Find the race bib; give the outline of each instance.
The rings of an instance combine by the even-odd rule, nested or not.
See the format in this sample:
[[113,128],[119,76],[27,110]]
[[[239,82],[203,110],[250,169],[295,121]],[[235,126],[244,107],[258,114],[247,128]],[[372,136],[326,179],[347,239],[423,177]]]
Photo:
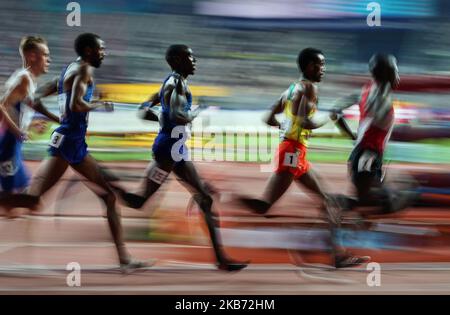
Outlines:
[[56,148],[59,148],[65,136],[57,132],[53,132],[52,136],[51,137],[49,145]]
[[298,163],[299,152],[295,153],[294,153],[287,152],[284,156],[283,166],[292,167],[297,167]]
[[161,185],[165,180],[169,174],[169,173],[157,167],[154,167],[149,174],[149,179],[156,183]]

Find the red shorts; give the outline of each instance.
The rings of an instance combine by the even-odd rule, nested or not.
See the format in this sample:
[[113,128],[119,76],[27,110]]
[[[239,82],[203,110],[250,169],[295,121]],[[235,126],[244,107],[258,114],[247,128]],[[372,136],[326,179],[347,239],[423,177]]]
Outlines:
[[309,162],[306,159],[307,147],[300,143],[294,140],[285,139],[281,142],[275,155],[275,160],[277,167],[274,173],[279,173],[284,171],[288,171],[294,175],[294,178],[298,178],[305,174],[309,170],[310,166]]

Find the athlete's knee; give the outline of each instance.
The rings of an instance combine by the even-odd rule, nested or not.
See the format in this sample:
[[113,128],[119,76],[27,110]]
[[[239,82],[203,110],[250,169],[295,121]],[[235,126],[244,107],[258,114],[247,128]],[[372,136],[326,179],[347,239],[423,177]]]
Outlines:
[[104,193],[100,195],[99,196],[108,207],[115,204],[116,200],[116,198],[113,192],[111,191]]

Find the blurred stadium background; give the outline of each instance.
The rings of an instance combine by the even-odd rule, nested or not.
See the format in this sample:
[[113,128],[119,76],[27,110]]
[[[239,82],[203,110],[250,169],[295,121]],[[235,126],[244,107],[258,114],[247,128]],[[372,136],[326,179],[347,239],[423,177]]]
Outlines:
[[[399,123],[413,123],[414,130],[423,135],[412,140],[424,141],[422,128],[426,125],[440,128],[437,136],[431,132],[431,138],[449,138],[449,120],[448,97],[450,92],[449,26],[450,5],[445,1],[380,1],[382,27],[368,27],[366,23],[368,1],[250,1],[243,3],[236,1],[94,1],[79,1],[81,8],[81,27],[69,27],[66,23],[66,3],[62,1],[13,1],[5,0],[0,3],[1,9],[0,80],[4,81],[21,64],[16,50],[21,37],[27,34],[41,34],[48,39],[53,61],[50,73],[42,81],[58,74],[64,65],[74,58],[73,41],[77,34],[88,31],[98,33],[105,39],[109,55],[95,76],[105,98],[123,103],[113,115],[100,114],[92,116],[90,132],[157,132],[158,124],[145,124],[136,118],[135,109],[149,94],[159,89],[160,83],[169,70],[164,60],[164,52],[170,43],[183,42],[191,46],[199,60],[197,74],[189,80],[194,88],[195,101],[217,107],[215,111],[205,113],[214,126],[261,126],[261,115],[290,83],[298,77],[295,61],[298,50],[309,46],[320,47],[327,56],[327,75],[321,87],[320,108],[327,109],[336,99],[360,88],[367,78],[367,61],[376,50],[397,55],[403,82],[397,97]],[[426,143],[422,145],[427,157],[409,157],[411,161],[443,162],[442,157],[449,158],[448,140]],[[317,133],[338,134],[336,130],[330,125]],[[151,138],[144,137],[142,144],[147,149],[151,144]],[[57,111],[54,99],[47,102],[53,110]],[[408,161],[408,153],[395,158]],[[93,138],[92,149],[99,144]],[[36,151],[26,147],[33,152],[28,157],[36,156]],[[394,140],[403,137],[394,133]],[[233,113],[237,109],[245,112]],[[439,157],[433,158],[439,150]]]

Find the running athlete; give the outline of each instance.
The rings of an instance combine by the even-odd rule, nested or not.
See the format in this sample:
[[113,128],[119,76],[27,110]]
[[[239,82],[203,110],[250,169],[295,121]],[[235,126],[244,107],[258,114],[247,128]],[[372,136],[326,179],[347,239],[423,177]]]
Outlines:
[[0,137],[0,205],[8,210],[14,206],[19,207],[31,207],[36,204],[37,199],[21,192],[28,186],[29,176],[23,161],[21,149],[23,141],[28,138],[27,133],[33,117],[34,111],[40,112],[55,122],[59,122],[58,117],[50,112],[39,102],[35,102],[36,81],[39,76],[48,72],[48,68],[50,64],[50,53],[45,39],[41,37],[27,36],[21,40],[19,51],[22,58],[23,68],[16,70],[7,81],[5,85],[6,91],[4,95],[0,100],[0,129],[2,129]]
[[159,113],[153,109],[153,107],[159,104],[160,104],[159,93],[153,93],[148,99],[148,100],[142,103],[141,104],[139,108],[139,117],[144,120],[153,121],[159,122]]
[[394,110],[391,98],[392,90],[396,88],[400,82],[396,58],[391,55],[377,53],[372,56],[369,62],[369,69],[373,79],[364,86],[361,93],[351,95],[338,101],[331,114],[332,119],[339,120],[343,110],[355,104],[359,104],[360,118],[357,136],[353,134],[348,125],[344,126],[340,125],[340,129],[350,137],[356,140],[356,144],[350,155],[348,164],[352,182],[356,188],[357,200],[350,199],[344,200],[346,204],[344,208],[349,210],[357,206],[378,206],[384,214],[400,210],[408,206],[416,197],[414,193],[406,191],[395,193],[383,184],[383,172],[382,168],[384,151],[394,126]]
[[[281,128],[281,142],[275,157],[276,169],[270,178],[263,195],[262,199],[248,198],[244,197],[238,198],[241,202],[258,214],[266,214],[272,206],[286,191],[293,181],[315,193],[323,200],[331,226],[339,226],[339,219],[336,212],[332,206],[333,200],[325,190],[317,174],[311,167],[306,158],[308,143],[312,130],[321,127],[331,120],[328,116],[319,118],[315,115],[318,101],[317,84],[321,81],[325,71],[325,57],[320,50],[313,48],[307,48],[298,53],[297,64],[302,76],[298,82],[292,84],[281,96],[276,102],[266,120],[266,124]],[[338,248],[332,236],[334,263],[337,268],[357,265],[365,262],[366,258],[355,257],[345,254],[344,249]],[[285,120],[281,125],[277,120],[274,115],[284,113]]]
[[105,45],[99,36],[91,33],[85,33],[78,36],[75,41],[75,50],[79,57],[63,69],[57,84],[49,85],[48,90],[45,94],[49,95],[51,91],[57,91],[61,115],[60,120],[61,124],[51,135],[49,151],[50,158],[43,162],[33,178],[28,193],[33,196],[42,196],[59,180],[69,166],[99,188],[94,190],[90,187],[103,201],[106,206],[108,222],[119,258],[121,268],[125,270],[135,268],[144,267],[143,263],[131,259],[124,244],[120,219],[115,206],[116,198],[108,183],[104,178],[101,170],[94,159],[88,153],[85,139],[88,123],[88,113],[97,108],[102,107],[109,111],[113,110],[113,104],[108,102],[91,101],[94,90],[94,83],[93,70],[100,67],[105,55]]
[[118,187],[116,187],[122,198],[128,206],[136,209],[141,208],[148,199],[156,192],[166,179],[170,172],[174,172],[178,178],[192,193],[195,200],[203,212],[217,261],[217,266],[220,270],[231,271],[236,271],[246,267],[246,264],[236,262],[227,257],[221,245],[219,234],[216,229],[219,225],[218,219],[214,214],[212,210],[213,199],[207,186],[200,178],[189,156],[185,143],[188,126],[198,114],[198,110],[191,111],[192,95],[187,83],[188,76],[193,75],[196,69],[196,60],[191,49],[185,45],[171,45],[166,52],[166,60],[173,72],[167,76],[161,88],[159,96],[162,108],[160,120],[161,127],[152,148],[154,160],[149,166],[144,184],[144,194],[140,195],[126,192]]

